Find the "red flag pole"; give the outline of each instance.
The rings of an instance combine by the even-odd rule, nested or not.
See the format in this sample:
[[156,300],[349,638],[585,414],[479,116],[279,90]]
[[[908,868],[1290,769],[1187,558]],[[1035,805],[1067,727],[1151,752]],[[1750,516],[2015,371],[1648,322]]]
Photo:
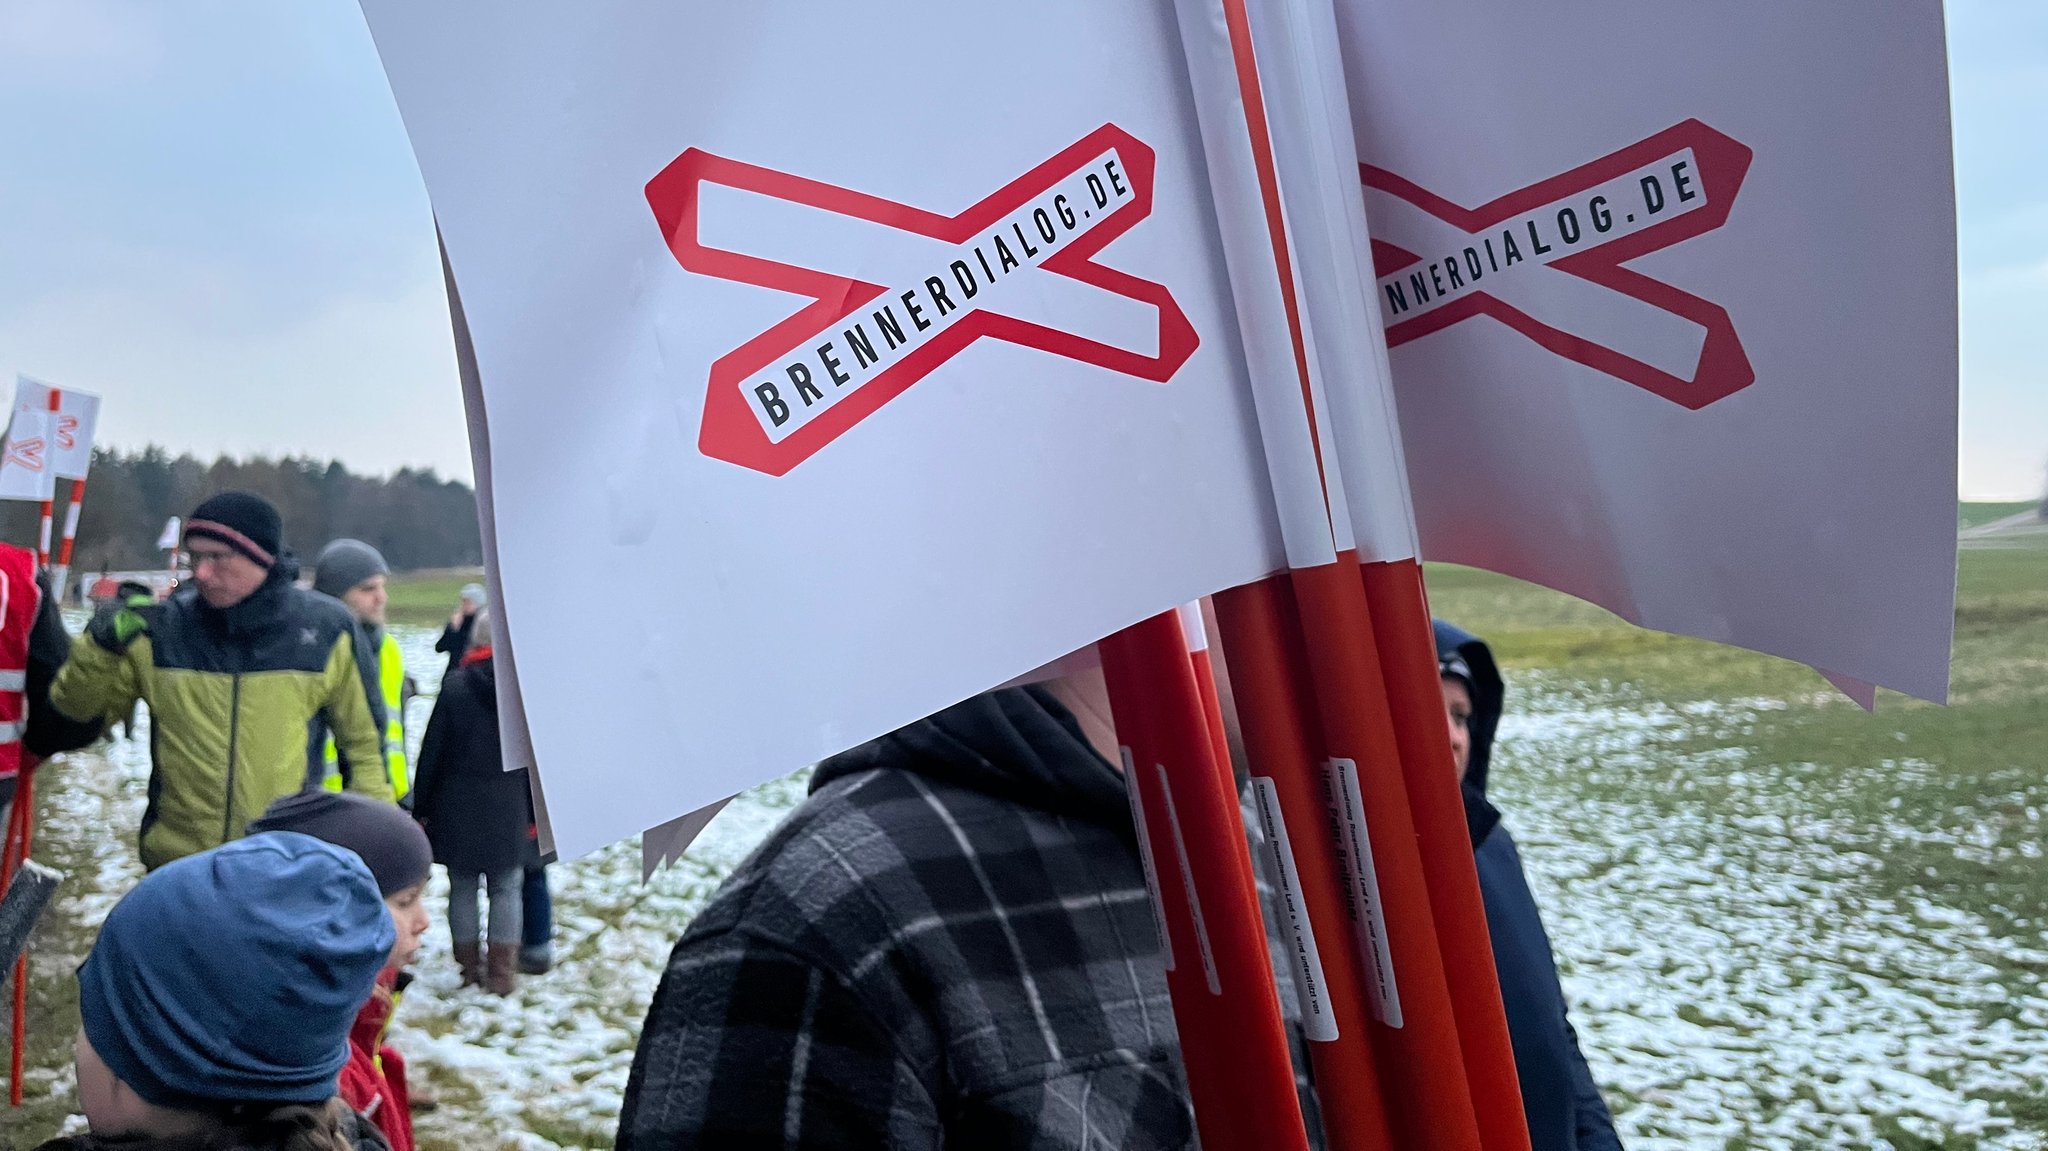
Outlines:
[[[40,506],[40,525],[37,554],[38,566],[46,569],[50,565],[54,506],[54,477],[51,481],[51,494],[42,500]],[[61,410],[61,392],[52,386],[48,393],[48,409],[53,415]],[[54,463],[54,444],[50,443],[51,436],[46,432],[44,452],[45,468],[51,467]]]
[[1407,785],[1429,897],[1437,927],[1461,1045],[1484,1145],[1490,1149],[1528,1148],[1529,1141],[1517,1075],[1460,789],[1455,782],[1453,753],[1444,716],[1433,629],[1420,563],[1412,560],[1361,564],[1361,581],[1368,598],[1377,653],[1384,673],[1404,781]]
[[1334,1151],[1385,1151],[1395,1147],[1384,1090],[1387,1080],[1375,1062],[1373,1015],[1381,996],[1375,977],[1377,966],[1364,961],[1372,938],[1364,910],[1350,894],[1327,790],[1324,743],[1289,582],[1276,578],[1219,593],[1214,599],[1234,701],[1279,894],[1281,941],[1290,947],[1302,1003],[1303,1030],[1313,1064],[1328,1146]]
[[[4,880],[0,880],[0,892],[11,881],[15,870],[30,857],[32,846],[34,796],[33,791],[34,762],[24,754],[7,835],[7,863]],[[28,973],[28,952],[25,946],[13,968],[13,993],[10,1034],[11,1040],[9,1099],[11,1107],[18,1108],[23,1104],[23,1082],[26,1012],[26,984]]]
[[71,566],[76,535],[80,520],[87,479],[81,476],[73,479],[67,512],[51,578],[52,594],[61,603],[65,592]]
[[[1343,874],[1350,889],[1339,893],[1366,909],[1369,931],[1358,961],[1384,990],[1371,1032],[1400,1145],[1442,1151],[1481,1151],[1477,1121],[1418,849],[1356,555],[1341,544],[1329,560],[1299,564],[1288,575],[1297,606],[1334,794],[1342,803]],[[1323,484],[1322,512],[1337,536],[1331,488],[1342,484],[1323,446],[1308,352],[1308,335],[1295,275],[1273,142],[1245,0],[1219,0],[1270,253],[1307,424],[1308,448],[1314,452]]]
[[1176,614],[1168,611],[1106,638],[1099,645],[1111,706],[1138,815],[1153,891],[1166,934],[1162,942],[1190,1094],[1203,1147],[1212,1151],[1303,1151],[1308,1145],[1259,906],[1251,889],[1248,848],[1237,798],[1215,757],[1212,730],[1198,693],[1185,635]]

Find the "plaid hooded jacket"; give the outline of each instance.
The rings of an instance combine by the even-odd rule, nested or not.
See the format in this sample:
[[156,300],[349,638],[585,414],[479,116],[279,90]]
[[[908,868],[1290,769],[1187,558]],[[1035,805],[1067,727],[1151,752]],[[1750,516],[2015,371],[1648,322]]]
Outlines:
[[[809,798],[734,875],[678,942],[647,1016],[626,1094],[617,1145],[623,1151],[695,1147],[794,1148],[1173,1149],[1196,1145],[1159,946],[1122,777],[1089,747],[1069,713],[1043,690],[1024,687],[979,696],[820,765]],[[1294,1015],[1292,986],[1281,986],[1282,1009]],[[1303,1086],[1312,1131],[1316,1126],[1311,1093]]]

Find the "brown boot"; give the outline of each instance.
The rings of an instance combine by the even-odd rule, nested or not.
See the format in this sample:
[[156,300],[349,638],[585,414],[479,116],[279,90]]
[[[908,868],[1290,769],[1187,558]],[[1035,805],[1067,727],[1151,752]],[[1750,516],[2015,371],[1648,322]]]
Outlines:
[[512,994],[516,984],[516,970],[519,948],[517,944],[493,944],[487,946],[484,988],[492,994],[503,997]]
[[478,986],[484,982],[485,970],[481,944],[477,942],[458,942],[453,945],[454,954],[461,970],[462,986]]

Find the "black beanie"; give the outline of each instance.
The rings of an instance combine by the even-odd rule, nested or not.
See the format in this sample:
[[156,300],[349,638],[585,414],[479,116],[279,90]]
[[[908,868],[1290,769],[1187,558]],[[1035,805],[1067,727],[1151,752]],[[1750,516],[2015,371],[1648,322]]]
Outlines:
[[184,525],[185,538],[202,537],[225,544],[266,569],[275,564],[282,545],[281,517],[276,508],[261,497],[246,492],[228,491],[209,497],[197,507]]
[[277,800],[247,828],[250,835],[281,830],[303,834],[354,852],[370,869],[383,896],[388,897],[428,878],[432,864],[432,849],[425,833],[409,814],[392,803],[357,794],[309,790]]

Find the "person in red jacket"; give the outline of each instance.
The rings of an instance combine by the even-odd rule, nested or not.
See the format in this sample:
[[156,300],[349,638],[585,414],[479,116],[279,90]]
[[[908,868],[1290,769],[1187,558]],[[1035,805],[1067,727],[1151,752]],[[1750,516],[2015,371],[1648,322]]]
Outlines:
[[400,996],[412,977],[401,969],[415,957],[430,922],[423,897],[433,861],[425,831],[397,806],[352,793],[334,793],[313,789],[278,800],[249,828],[249,832],[290,831],[314,837],[357,854],[373,873],[397,930],[396,942],[368,1000],[360,1009],[350,1033],[349,1058],[340,1075],[339,1096],[375,1125],[395,1151],[414,1151],[411,1102],[404,1058],[384,1040]]

